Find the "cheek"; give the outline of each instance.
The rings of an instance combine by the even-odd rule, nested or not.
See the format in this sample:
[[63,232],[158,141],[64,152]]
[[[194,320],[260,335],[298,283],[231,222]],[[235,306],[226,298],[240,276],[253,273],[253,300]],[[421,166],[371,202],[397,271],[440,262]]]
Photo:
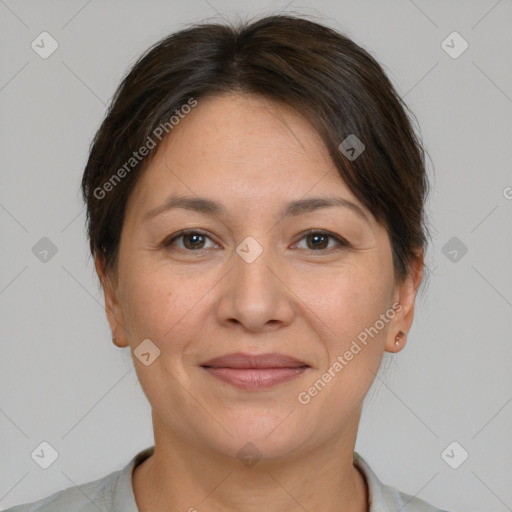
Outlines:
[[312,318],[317,318],[319,326],[324,326],[322,332],[326,333],[330,348],[338,352],[345,350],[346,346],[362,332],[374,324],[389,307],[389,301],[391,286],[391,280],[378,263],[335,271],[326,278],[310,277],[307,284],[302,283],[304,301],[315,314]]
[[[198,317],[201,313],[200,296],[206,293],[188,283],[183,282],[171,274],[169,270],[158,269],[136,272],[133,265],[124,277],[123,302],[123,315],[128,325],[129,341],[133,354],[134,363],[140,384],[152,405],[162,410],[171,405],[177,407],[180,402],[180,386],[176,386],[176,381],[183,382],[186,378],[186,371],[182,363],[183,354],[188,344],[195,336],[194,325],[202,325]],[[147,366],[137,361],[137,346],[147,338],[160,350],[157,357]]]
[[194,326],[202,325],[207,303],[207,294],[217,281],[203,274],[201,278],[181,276],[169,268],[156,267],[149,270],[141,266],[141,270],[137,272],[136,265],[132,264],[123,277],[124,286],[122,292],[123,301],[122,308],[130,334],[130,343],[135,346],[144,339],[148,338],[159,347],[161,351],[169,354],[179,352],[194,335]]
[[[302,290],[307,296],[309,302],[304,301],[313,313],[308,316],[314,324],[312,328],[321,340],[325,354],[321,365],[316,374],[302,391],[301,400],[310,401],[304,411],[316,411],[320,417],[326,409],[330,411],[329,419],[322,422],[322,429],[333,429],[358,409],[375,378],[382,358],[388,325],[379,318],[388,311],[389,301],[389,288],[391,281],[386,274],[375,272],[380,267],[368,265],[360,268],[345,269],[334,274],[327,280],[311,279]],[[375,329],[376,322],[379,329]]]
[[159,279],[160,276],[155,273],[141,273],[132,268],[121,277],[124,285],[121,294],[123,315],[129,328],[132,343],[138,342],[138,338],[158,338],[159,331],[165,326],[172,322],[172,312],[176,310],[173,306],[173,291],[169,289],[165,280]]
[[[367,265],[348,267],[333,274],[329,280],[310,280],[308,289],[311,307],[315,314],[310,318],[317,318],[315,331],[321,335],[326,357],[322,359],[322,364],[315,381],[310,383],[320,390],[314,399],[319,410],[325,408],[333,411],[333,420],[340,421],[352,410],[356,410],[368,391],[378,371],[382,358],[389,322],[383,322],[380,316],[388,311],[390,292],[392,285],[392,272],[390,268],[383,268],[380,261],[369,261]],[[320,378],[325,384],[315,384]]]

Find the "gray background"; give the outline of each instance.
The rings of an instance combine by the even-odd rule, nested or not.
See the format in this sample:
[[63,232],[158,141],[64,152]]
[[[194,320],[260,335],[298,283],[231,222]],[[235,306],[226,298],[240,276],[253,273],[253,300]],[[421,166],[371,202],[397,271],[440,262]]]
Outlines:
[[[418,119],[429,156],[432,192],[428,208],[434,233],[429,255],[430,283],[418,301],[415,321],[406,350],[390,358],[390,366],[381,372],[367,400],[356,447],[384,482],[452,511],[512,511],[512,343],[512,188],[511,160],[512,122],[512,1],[458,1],[379,1],[239,2],[218,0],[160,1],[0,1],[0,107],[2,111],[0,214],[2,249],[0,272],[1,357],[0,369],[0,508],[38,499],[63,488],[89,481],[121,468],[138,451],[153,444],[150,409],[133,370],[130,352],[113,346],[103,310],[103,300],[88,253],[84,229],[84,212],[78,191],[90,141],[124,72],[151,43],[194,20],[266,14],[282,9],[319,16],[319,20],[346,33],[376,57]],[[60,46],[54,54],[43,60],[30,46],[42,31],[48,31]],[[45,440],[58,451],[58,459],[45,471],[29,455]],[[455,30],[469,43],[469,48],[455,60],[444,51],[440,43]],[[452,469],[440,455],[455,440],[470,454],[458,469]],[[42,237],[50,238],[58,252],[44,263],[31,250]],[[451,238],[468,253],[452,262]]]

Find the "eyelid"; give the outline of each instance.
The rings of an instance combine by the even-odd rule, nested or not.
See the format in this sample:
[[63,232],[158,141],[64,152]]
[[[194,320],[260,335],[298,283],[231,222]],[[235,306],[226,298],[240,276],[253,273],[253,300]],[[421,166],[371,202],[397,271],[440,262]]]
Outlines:
[[350,245],[345,239],[338,235],[328,230],[317,228],[312,228],[300,234],[298,240],[292,245],[296,245],[300,241],[307,236],[311,234],[318,234],[326,236],[335,239],[338,244],[338,247],[333,247],[329,249],[323,249],[315,251],[316,250],[311,250],[311,252],[318,252],[318,253],[331,251],[341,247],[350,247]]
[[[320,234],[334,239],[338,245],[337,247],[331,247],[330,249],[310,250],[312,252],[324,253],[344,247],[350,247],[350,244],[342,237],[328,230],[317,228],[312,228],[303,232],[301,232],[297,241],[291,246],[293,247],[304,238],[312,234]],[[215,245],[219,246],[219,244],[207,233],[200,229],[191,228],[179,231],[169,236],[162,242],[162,246],[167,247],[171,246],[176,240],[188,234],[199,234],[212,241]],[[198,252],[206,248],[196,249],[197,250],[183,249],[188,252]]]
[[[168,247],[172,245],[176,240],[188,234],[198,234],[203,236],[211,240],[215,245],[220,245],[214,241],[210,235],[200,229],[196,229],[190,228],[192,229],[187,229],[176,232],[163,240],[162,245],[164,247]],[[195,251],[186,249],[183,249],[189,252],[198,252],[205,249],[196,249]]]

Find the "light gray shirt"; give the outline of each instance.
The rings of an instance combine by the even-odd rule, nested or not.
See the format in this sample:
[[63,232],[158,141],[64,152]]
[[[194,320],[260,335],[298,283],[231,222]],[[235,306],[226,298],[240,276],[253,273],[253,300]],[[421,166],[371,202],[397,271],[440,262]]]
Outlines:
[[[132,484],[132,474],[134,467],[152,455],[154,451],[154,445],[136,454],[124,468],[97,480],[82,484],[78,487],[71,487],[55,493],[43,499],[32,503],[19,505],[4,512],[139,512],[135,499]],[[369,491],[370,512],[447,512],[428,504],[424,501],[401,492],[392,487],[382,484],[368,464],[358,453],[354,453],[354,461],[366,479]]]

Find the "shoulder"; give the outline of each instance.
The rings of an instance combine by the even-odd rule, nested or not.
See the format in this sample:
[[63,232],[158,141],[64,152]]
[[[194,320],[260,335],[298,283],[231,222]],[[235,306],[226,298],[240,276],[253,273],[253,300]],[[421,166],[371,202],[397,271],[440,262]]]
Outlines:
[[385,508],[381,510],[403,510],[403,512],[449,512],[439,508],[421,499],[409,495],[389,486],[383,485],[384,492],[387,497],[388,501],[394,505],[400,507],[397,509]]
[[107,511],[110,509],[110,497],[112,488],[119,474],[119,470],[110,474],[102,478],[76,486],[70,487],[52,494],[46,498],[30,503],[22,504],[9,509],[4,512],[98,512],[98,510]]
[[364,475],[368,485],[370,502],[370,512],[394,512],[397,510],[403,510],[403,512],[448,512],[428,503],[425,501],[402,492],[393,487],[383,484],[364,459],[358,453],[354,453],[354,461],[356,465]]
[[154,445],[139,452],[121,469],[96,480],[64,489],[38,501],[19,505],[9,509],[3,512],[121,512],[138,512],[133,493],[131,474],[135,466],[153,454]]

